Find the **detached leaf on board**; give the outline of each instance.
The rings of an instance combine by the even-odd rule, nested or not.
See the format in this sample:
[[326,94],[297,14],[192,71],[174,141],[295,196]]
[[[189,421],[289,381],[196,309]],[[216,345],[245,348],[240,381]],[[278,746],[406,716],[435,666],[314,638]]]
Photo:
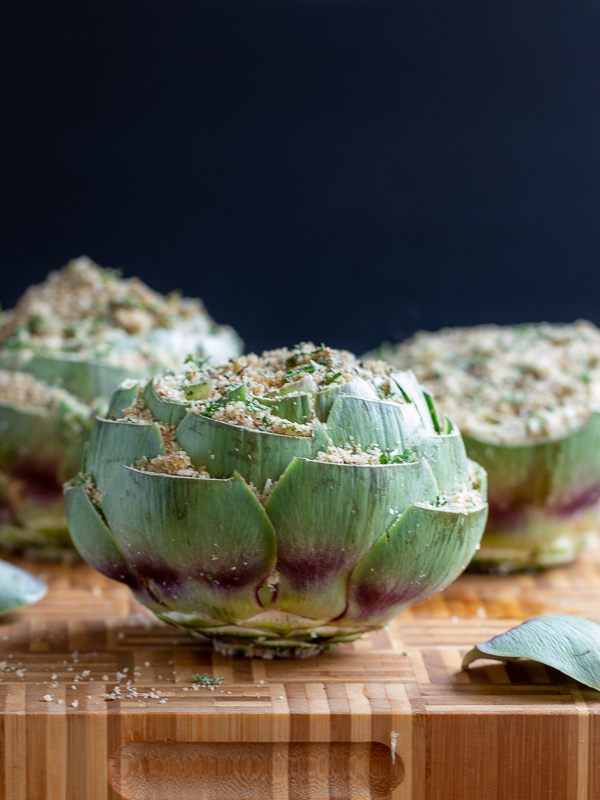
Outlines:
[[14,610],[24,605],[34,603],[41,599],[47,592],[47,585],[38,578],[11,564],[0,561],[0,614]]
[[600,691],[600,625],[586,619],[565,615],[548,615],[534,618],[475,647],[464,658],[462,668],[465,669],[474,661],[481,658],[488,658],[505,661],[515,661],[520,658],[527,658],[552,667],[588,686]]

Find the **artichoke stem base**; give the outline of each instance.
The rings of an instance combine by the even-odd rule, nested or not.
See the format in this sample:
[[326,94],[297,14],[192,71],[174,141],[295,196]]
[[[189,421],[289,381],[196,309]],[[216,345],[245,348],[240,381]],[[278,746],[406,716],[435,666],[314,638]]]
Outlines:
[[582,553],[594,544],[598,527],[598,506],[569,520],[559,519],[541,511],[529,520],[529,524],[517,529],[503,530],[489,525],[484,534],[480,548],[475,554],[467,571],[494,574],[507,574],[521,571],[547,569],[571,563]]
[[223,656],[240,656],[250,658],[259,658],[270,660],[282,658],[289,659],[307,658],[319,655],[336,645],[328,643],[296,647],[288,645],[274,646],[265,646],[255,642],[234,642],[213,638],[214,649]]

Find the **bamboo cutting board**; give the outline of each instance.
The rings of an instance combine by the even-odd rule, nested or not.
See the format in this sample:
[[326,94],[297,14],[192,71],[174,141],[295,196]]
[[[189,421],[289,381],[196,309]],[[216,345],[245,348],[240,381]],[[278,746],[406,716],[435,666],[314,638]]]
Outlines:
[[[133,601],[127,589],[88,568],[21,563],[49,580],[50,592],[40,604],[5,617],[0,627],[0,800],[384,800],[594,800],[600,799],[600,694],[530,661],[507,666],[490,662],[461,673],[461,657],[471,647],[535,614],[576,613],[600,622],[600,549],[571,567],[516,577],[463,576],[445,592],[405,613],[384,631],[306,661],[266,661],[225,658],[157,620]],[[224,679],[214,688],[197,687],[190,679],[197,672]]]

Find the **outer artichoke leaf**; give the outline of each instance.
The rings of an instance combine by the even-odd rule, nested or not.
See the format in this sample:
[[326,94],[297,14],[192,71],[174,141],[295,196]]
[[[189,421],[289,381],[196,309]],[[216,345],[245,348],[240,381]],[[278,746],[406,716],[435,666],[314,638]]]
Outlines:
[[114,391],[111,397],[107,414],[108,417],[113,420],[122,417],[123,410],[129,406],[136,399],[139,387],[138,381],[126,380]]
[[434,434],[436,430],[428,403],[424,393],[423,389],[412,370],[407,370],[394,373],[389,380],[396,384],[408,402],[413,403],[418,411],[426,432]]
[[331,409],[327,424],[327,433],[335,446],[358,445],[364,448],[377,443],[384,452],[402,452],[404,448],[402,433],[401,406],[392,402],[368,400],[363,398],[344,395],[338,395]]
[[437,508],[411,505],[378,541],[355,569],[350,580],[348,609],[342,619],[344,624],[382,624],[409,606],[432,595],[447,586],[465,569],[475,552],[484,530],[488,507],[484,505],[470,513],[458,513]]
[[358,466],[296,459],[290,465],[264,505],[277,533],[278,549],[278,570],[281,576],[277,597],[277,608],[314,619],[333,618],[343,613],[346,604],[348,575],[389,527],[391,522],[403,513],[416,496],[424,502],[435,502],[437,486],[429,465],[424,461],[401,464]]
[[93,426],[87,445],[85,460],[85,471],[92,476],[99,491],[103,492],[117,465],[122,464],[132,464],[142,457],[151,459],[164,453],[164,445],[158,424],[144,424],[129,422],[118,422],[97,417]]
[[512,629],[476,646],[466,654],[462,665],[464,670],[475,660],[483,658],[506,661],[512,661],[521,658],[527,658],[554,668],[588,686],[600,691],[600,626],[586,619],[565,615],[548,615],[531,619]]
[[545,504],[549,511],[568,512],[591,505],[600,497],[600,413],[594,411],[586,423],[573,432],[560,439],[515,446],[490,443],[467,435],[463,436],[468,455],[482,465],[488,473],[490,488],[490,501],[502,508],[507,508],[530,504]]
[[61,434],[62,425],[57,417],[36,412],[29,409],[20,409],[8,404],[0,403],[0,465],[7,465],[20,460],[27,460],[30,456],[39,464],[46,462],[55,463],[61,459],[64,446],[64,438]]
[[138,372],[120,367],[104,364],[87,362],[74,358],[51,356],[35,356],[22,367],[27,371],[31,372],[35,377],[50,384],[58,385],[88,402],[100,397],[108,397],[121,382],[129,377],[141,377]]
[[275,533],[265,511],[252,491],[238,474],[227,480],[202,479],[145,472],[121,465],[115,472],[106,490],[102,505],[106,520],[121,551],[137,572],[149,580],[155,595],[168,609],[177,611],[192,608],[213,618],[234,622],[260,612],[257,596],[258,587],[274,567],[276,553]]
[[318,392],[316,396],[316,415],[320,421],[326,422],[332,407],[338,396],[343,395],[358,397],[369,400],[379,400],[376,392],[371,385],[362,378],[358,377],[344,384],[337,385],[333,385]]
[[299,393],[297,394],[288,394],[273,398],[261,397],[259,402],[270,409],[271,413],[278,416],[294,422],[303,423],[310,421],[311,417],[311,403],[312,395],[305,393]]
[[177,425],[183,419],[189,408],[189,402],[180,402],[164,398],[157,395],[155,389],[155,378],[147,383],[143,393],[143,400],[145,405],[156,419],[164,423],[171,425]]
[[468,460],[466,450],[460,432],[456,429],[450,433],[430,435],[423,438],[423,455],[428,461],[434,473],[441,492],[450,492],[454,489],[468,480]]
[[125,583],[135,590],[138,586],[139,580],[119,549],[110,530],[81,485],[74,485],[65,487],[64,496],[66,513],[72,540],[81,556],[97,570],[108,577]]
[[318,452],[327,448],[329,442],[322,426],[316,425],[312,437],[295,437],[254,430],[212,419],[190,411],[177,428],[176,439],[189,455],[194,467],[206,466],[214,478],[230,478],[236,471],[261,492],[267,480],[276,482],[294,457],[313,458]]
[[34,603],[40,600],[47,593],[47,587],[45,583],[33,575],[7,562],[0,561],[0,614],[14,610],[24,605]]

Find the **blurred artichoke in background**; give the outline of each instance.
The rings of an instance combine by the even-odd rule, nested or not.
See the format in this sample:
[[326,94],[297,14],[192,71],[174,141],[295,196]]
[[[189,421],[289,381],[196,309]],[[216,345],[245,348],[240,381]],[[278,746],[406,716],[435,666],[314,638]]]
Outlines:
[[461,430],[469,456],[484,466],[488,474],[490,513],[481,548],[474,556],[474,564],[486,569],[503,572],[532,567],[546,567],[569,562],[593,540],[599,521],[600,475],[600,331],[590,323],[582,321],[571,324],[535,324],[506,327],[490,325],[442,330],[438,333],[421,332],[398,346],[383,345],[376,353],[400,368],[412,368],[425,387],[432,392],[441,410],[451,416]]
[[409,371],[395,373],[381,362],[362,363],[349,353],[306,345],[236,358],[219,367],[204,361],[189,363],[186,373],[155,378],[144,386],[126,381],[112,398],[109,416],[97,419],[89,439],[83,472],[65,489],[67,512],[72,538],[82,556],[105,575],[128,584],[137,598],[164,620],[210,638],[221,652],[269,657],[310,655],[378,628],[402,610],[448,585],[465,567],[479,543],[486,517],[485,472],[467,458],[460,434],[451,422],[438,416],[432,402]]
[[148,377],[159,371],[181,368],[188,353],[224,359],[241,352],[241,342],[231,328],[215,325],[199,300],[182,298],[174,293],[166,297],[152,290],[136,278],[122,280],[116,270],[100,268],[87,258],[78,258],[48,277],[44,284],[30,287],[15,308],[0,317],[0,546],[32,555],[71,558],[72,552],[62,503],[62,483],[78,471],[84,442],[96,410],[107,406],[108,398],[125,376]]

